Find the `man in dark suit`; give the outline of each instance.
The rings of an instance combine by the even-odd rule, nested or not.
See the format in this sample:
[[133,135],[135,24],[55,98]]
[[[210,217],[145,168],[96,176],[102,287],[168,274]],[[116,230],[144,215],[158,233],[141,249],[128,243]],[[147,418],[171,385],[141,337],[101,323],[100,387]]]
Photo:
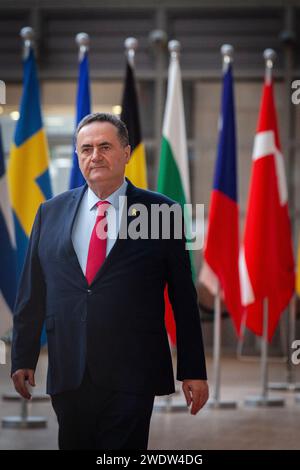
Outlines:
[[76,135],[79,164],[87,183],[84,187],[68,191],[42,204],[38,210],[32,231],[15,307],[12,353],[12,378],[16,389],[26,400],[31,398],[26,382],[34,386],[34,375],[40,349],[40,334],[45,321],[48,340],[49,366],[46,386],[59,422],[59,449],[146,449],[154,396],[174,393],[174,379],[168,339],[164,323],[164,290],[167,282],[177,328],[177,379],[181,381],[187,404],[195,416],[208,399],[205,362],[196,293],[192,280],[189,257],[183,234],[179,239],[174,236],[176,220],[170,223],[170,238],[163,238],[161,230],[158,237],[124,236],[124,230],[134,223],[142,208],[147,208],[147,228],[151,221],[150,213],[153,205],[172,206],[175,202],[160,194],[140,189],[124,178],[125,168],[130,158],[130,149],[126,125],[113,115],[96,113],[85,117],[78,126]]

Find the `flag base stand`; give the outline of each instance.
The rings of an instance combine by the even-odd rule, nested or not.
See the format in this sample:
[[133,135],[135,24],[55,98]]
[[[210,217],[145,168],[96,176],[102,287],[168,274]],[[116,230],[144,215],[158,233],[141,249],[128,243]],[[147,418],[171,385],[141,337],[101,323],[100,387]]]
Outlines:
[[294,392],[296,391],[300,391],[300,384],[299,382],[297,383],[279,382],[269,383],[268,388],[269,390],[286,391]]
[[237,402],[233,401],[220,400],[214,399],[210,399],[207,404],[208,408],[213,409],[236,409],[237,407]]
[[164,400],[154,404],[154,411],[157,412],[171,413],[176,412],[184,412],[188,411],[188,408],[186,402],[177,402],[177,403],[173,401],[171,396],[167,396]]
[[28,401],[21,397],[21,412],[19,416],[10,416],[2,418],[2,427],[6,429],[30,429],[45,428],[47,425],[47,419],[43,417],[33,416],[28,416]]
[[255,395],[246,397],[244,402],[246,406],[255,407],[281,407],[285,406],[285,402],[284,399],[280,398],[270,397],[266,397],[262,395]]
[[154,411],[157,412],[171,413],[178,412],[187,412],[188,410],[188,408],[186,404],[172,404],[162,403],[160,404],[154,405]]
[[[300,382],[296,382],[295,372],[295,368],[291,358],[291,354],[288,354],[286,364],[286,380],[283,382],[270,382],[268,385],[268,389],[271,390],[283,391],[294,392],[300,391]],[[287,336],[288,340],[288,344],[292,344],[296,337],[296,296],[294,295],[291,300],[289,307],[288,326],[288,334]]]
[[[5,401],[20,401],[21,399],[20,395],[17,393],[8,393],[2,395],[2,399]],[[48,395],[44,394],[36,394],[32,396],[31,401],[32,402],[50,401],[50,397]]]
[[23,418],[19,416],[9,416],[2,419],[2,427],[6,429],[35,429],[46,428],[47,426],[47,421],[45,418],[36,416]]
[[260,395],[252,395],[245,398],[244,402],[245,406],[256,407],[281,407],[285,406],[285,402],[283,398],[279,397],[269,397],[268,394],[268,336],[269,308],[269,301],[267,297],[263,301],[263,335],[261,341],[261,373],[262,391]]

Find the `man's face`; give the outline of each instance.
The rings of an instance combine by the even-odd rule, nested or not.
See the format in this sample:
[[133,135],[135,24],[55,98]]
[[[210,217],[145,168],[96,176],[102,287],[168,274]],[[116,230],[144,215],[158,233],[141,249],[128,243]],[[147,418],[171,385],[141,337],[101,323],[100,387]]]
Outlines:
[[77,152],[79,160],[79,166],[84,177],[88,183],[107,183],[116,181],[124,177],[125,167],[130,158],[130,145],[124,147],[120,141],[117,128],[109,122],[93,122],[83,127],[79,132],[77,138]]

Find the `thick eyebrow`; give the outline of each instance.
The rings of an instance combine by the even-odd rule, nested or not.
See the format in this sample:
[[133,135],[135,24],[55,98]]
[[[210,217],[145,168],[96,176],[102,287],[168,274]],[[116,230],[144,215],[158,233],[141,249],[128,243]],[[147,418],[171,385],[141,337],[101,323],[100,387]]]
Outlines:
[[109,142],[107,141],[103,141],[105,142],[101,142],[99,145],[100,147],[103,146],[107,146],[105,145],[111,146],[113,145]]
[[93,146],[90,144],[83,144],[81,147],[81,149],[85,148],[89,148]]
[[[107,145],[111,147],[113,145],[110,142],[106,141],[102,142],[97,146],[100,147],[107,146]],[[91,144],[83,144],[82,146],[81,144],[81,149],[88,148],[90,148],[94,146]]]

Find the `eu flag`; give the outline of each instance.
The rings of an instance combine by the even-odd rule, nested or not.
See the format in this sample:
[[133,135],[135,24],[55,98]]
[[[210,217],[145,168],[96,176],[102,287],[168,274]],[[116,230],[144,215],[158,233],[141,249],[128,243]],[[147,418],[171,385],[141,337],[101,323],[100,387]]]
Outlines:
[[[87,115],[91,113],[90,92],[89,68],[88,55],[87,50],[80,59],[79,64],[79,77],[78,81],[77,102],[76,121],[76,125]],[[75,151],[75,147],[74,146],[73,157],[73,161],[70,180],[70,189],[78,187],[86,183],[85,181],[78,164],[78,157]]]

